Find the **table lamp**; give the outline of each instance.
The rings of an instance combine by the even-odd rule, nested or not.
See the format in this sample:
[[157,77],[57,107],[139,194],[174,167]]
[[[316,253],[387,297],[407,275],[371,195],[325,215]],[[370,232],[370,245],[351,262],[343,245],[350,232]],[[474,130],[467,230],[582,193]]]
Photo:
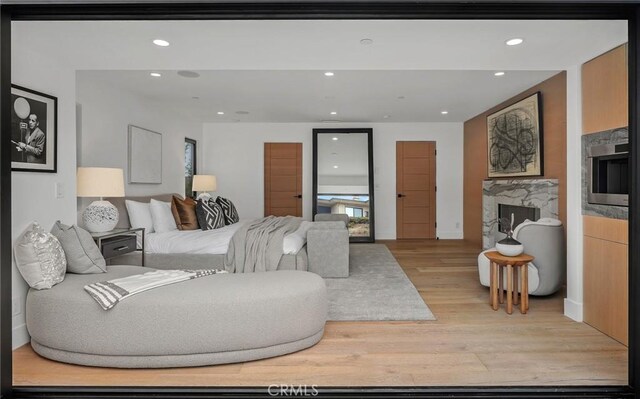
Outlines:
[[117,208],[109,202],[102,199],[104,197],[124,197],[125,193],[124,188],[124,183],[123,170],[118,168],[80,167],[77,170],[77,197],[99,197],[100,200],[92,202],[84,211],[82,217],[85,228],[89,231],[94,233],[112,231],[118,223],[119,215]]
[[217,181],[216,176],[212,175],[194,175],[193,177],[192,190],[195,192],[201,192],[197,197],[197,199],[207,196],[211,197],[207,192],[217,191]]

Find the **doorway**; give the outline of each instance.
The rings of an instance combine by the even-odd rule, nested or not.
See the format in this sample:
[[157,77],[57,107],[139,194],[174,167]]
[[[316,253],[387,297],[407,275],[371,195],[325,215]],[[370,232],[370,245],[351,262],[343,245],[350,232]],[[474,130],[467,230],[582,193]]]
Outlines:
[[264,143],[264,202],[265,206],[264,215],[268,216],[272,215],[277,216],[293,216],[302,217],[302,143]]
[[397,141],[396,146],[396,233],[398,239],[436,239],[436,218],[436,141]]

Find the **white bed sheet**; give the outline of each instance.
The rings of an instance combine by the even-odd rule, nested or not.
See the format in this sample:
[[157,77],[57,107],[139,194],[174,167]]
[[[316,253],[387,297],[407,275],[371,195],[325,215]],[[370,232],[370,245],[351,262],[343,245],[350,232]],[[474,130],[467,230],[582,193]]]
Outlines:
[[[193,230],[185,231],[177,230],[160,233],[151,233],[146,235],[145,252],[161,254],[178,253],[203,254],[226,254],[233,234],[244,224],[250,222],[248,219],[234,224],[226,226],[222,228],[210,230]],[[313,224],[307,221],[303,221],[298,229],[284,237],[283,246],[283,254],[296,254],[306,243],[306,233]]]

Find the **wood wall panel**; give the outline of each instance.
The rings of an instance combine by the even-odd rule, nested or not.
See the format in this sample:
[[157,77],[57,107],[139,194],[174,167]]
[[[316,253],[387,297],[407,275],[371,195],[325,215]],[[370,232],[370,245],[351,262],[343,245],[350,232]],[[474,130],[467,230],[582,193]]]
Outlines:
[[626,43],[583,64],[582,69],[582,113],[583,135],[628,126],[628,82],[627,59],[627,46]]
[[603,217],[589,216],[585,215],[583,218],[583,235],[620,243],[625,245],[628,244],[628,220],[612,219]]
[[482,240],[482,183],[487,177],[488,162],[487,149],[487,128],[486,119],[488,115],[508,106],[537,92],[541,92],[544,157],[544,178],[553,178],[559,180],[559,219],[566,224],[566,73],[562,72],[547,80],[488,110],[464,123],[464,205],[463,209],[464,227],[464,238],[481,246]]
[[584,236],[584,321],[588,324],[626,345],[628,344],[628,246],[617,242]]

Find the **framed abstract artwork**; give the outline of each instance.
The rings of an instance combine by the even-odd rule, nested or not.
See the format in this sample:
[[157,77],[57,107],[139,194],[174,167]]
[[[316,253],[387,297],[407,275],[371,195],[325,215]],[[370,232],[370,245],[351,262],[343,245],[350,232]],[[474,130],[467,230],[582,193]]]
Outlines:
[[488,139],[488,178],[504,177],[535,176],[543,176],[543,139],[541,109],[541,94],[538,92],[514,104],[492,114],[487,117]]
[[11,159],[12,171],[57,173],[57,98],[52,96],[15,85],[11,85],[11,105],[12,111],[11,116]]
[[128,147],[129,183],[135,183],[158,184],[162,183],[162,134],[132,125],[128,125]]

